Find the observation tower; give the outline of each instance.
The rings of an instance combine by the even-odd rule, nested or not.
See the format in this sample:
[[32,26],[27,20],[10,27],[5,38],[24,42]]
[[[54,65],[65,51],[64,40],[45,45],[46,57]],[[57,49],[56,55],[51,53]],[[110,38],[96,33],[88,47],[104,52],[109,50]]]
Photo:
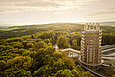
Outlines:
[[102,53],[101,44],[102,32],[100,28],[100,24],[94,23],[90,24],[92,23],[88,24],[87,23],[84,27],[84,31],[82,31],[82,35],[81,46],[81,53],[80,54],[82,55],[79,56],[79,60],[82,64],[83,65],[89,68],[94,69],[99,69],[101,64],[102,64],[101,57]]

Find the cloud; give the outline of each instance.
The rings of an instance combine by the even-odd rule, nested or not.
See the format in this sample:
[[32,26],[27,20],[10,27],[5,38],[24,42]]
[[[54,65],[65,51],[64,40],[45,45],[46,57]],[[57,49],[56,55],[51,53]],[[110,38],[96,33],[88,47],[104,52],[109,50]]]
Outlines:
[[16,11],[20,12],[23,11],[37,11],[50,10],[51,8],[51,10],[55,8],[59,8],[61,5],[51,1],[50,3],[48,0],[39,1],[41,0],[33,0],[35,1],[31,0],[11,0],[11,3],[10,0],[1,0],[0,5],[0,13],[8,13]]
[[107,20],[114,21],[115,19],[115,17],[111,17],[113,18],[107,18],[103,20]]
[[64,14],[64,11],[58,11],[60,12],[55,12],[54,15],[60,15]]
[[12,11],[20,11],[18,12],[25,11],[38,11],[53,10],[57,10],[62,8],[60,7],[64,5],[62,5],[50,0],[1,0],[0,5],[0,13],[8,13]]
[[[76,8],[77,9],[81,9],[82,4],[83,5],[86,5],[91,3],[95,3],[94,2],[99,0],[0,0],[0,13],[6,13],[15,12],[30,11],[45,11],[60,10],[75,9]],[[2,8],[2,12],[1,10]]]
[[94,13],[88,15],[88,16],[92,16],[105,14],[115,14],[115,7],[113,8],[112,8],[104,10],[99,10]]
[[103,17],[104,16],[100,17],[89,17],[85,19],[83,20],[85,21],[89,21],[91,22],[100,21],[98,22],[102,21],[100,22],[107,21],[114,21],[115,19],[115,17],[105,17],[107,16]]
[[58,8],[59,6],[63,6],[59,4],[54,2],[55,1],[45,0],[33,0],[35,1],[31,1],[27,2],[28,1],[22,2],[24,1],[20,2],[17,2],[13,5],[15,6],[28,7],[53,7]]

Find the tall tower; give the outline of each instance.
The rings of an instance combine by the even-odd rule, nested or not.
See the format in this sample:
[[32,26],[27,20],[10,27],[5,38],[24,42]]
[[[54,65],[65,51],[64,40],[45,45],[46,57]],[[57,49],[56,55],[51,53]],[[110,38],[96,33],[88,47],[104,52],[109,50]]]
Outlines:
[[101,53],[102,55],[101,46],[101,38],[102,38],[101,34],[100,25],[96,23],[97,24],[92,23],[94,24],[89,23],[91,24],[86,24],[84,27],[84,31],[82,33],[81,48],[81,52],[80,59],[81,63],[89,68],[95,69],[99,69],[100,66],[102,62],[101,61]]

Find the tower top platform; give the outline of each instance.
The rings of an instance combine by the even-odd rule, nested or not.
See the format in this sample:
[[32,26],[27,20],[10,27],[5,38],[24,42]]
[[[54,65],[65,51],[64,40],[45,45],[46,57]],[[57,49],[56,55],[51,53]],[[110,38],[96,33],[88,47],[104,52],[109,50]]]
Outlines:
[[100,24],[96,23],[86,23],[88,24],[84,25],[84,31],[95,31],[93,32],[97,31],[100,31]]

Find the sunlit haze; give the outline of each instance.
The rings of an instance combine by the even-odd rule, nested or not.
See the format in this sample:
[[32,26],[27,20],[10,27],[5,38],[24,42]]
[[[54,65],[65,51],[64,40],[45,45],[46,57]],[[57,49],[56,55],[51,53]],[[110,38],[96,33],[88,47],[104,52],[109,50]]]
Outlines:
[[8,25],[6,24],[15,25],[33,24],[56,23],[57,22],[75,22],[73,23],[82,22],[92,22],[90,21],[96,22],[94,21],[98,22],[111,21],[115,21],[115,0],[0,0],[0,25]]

